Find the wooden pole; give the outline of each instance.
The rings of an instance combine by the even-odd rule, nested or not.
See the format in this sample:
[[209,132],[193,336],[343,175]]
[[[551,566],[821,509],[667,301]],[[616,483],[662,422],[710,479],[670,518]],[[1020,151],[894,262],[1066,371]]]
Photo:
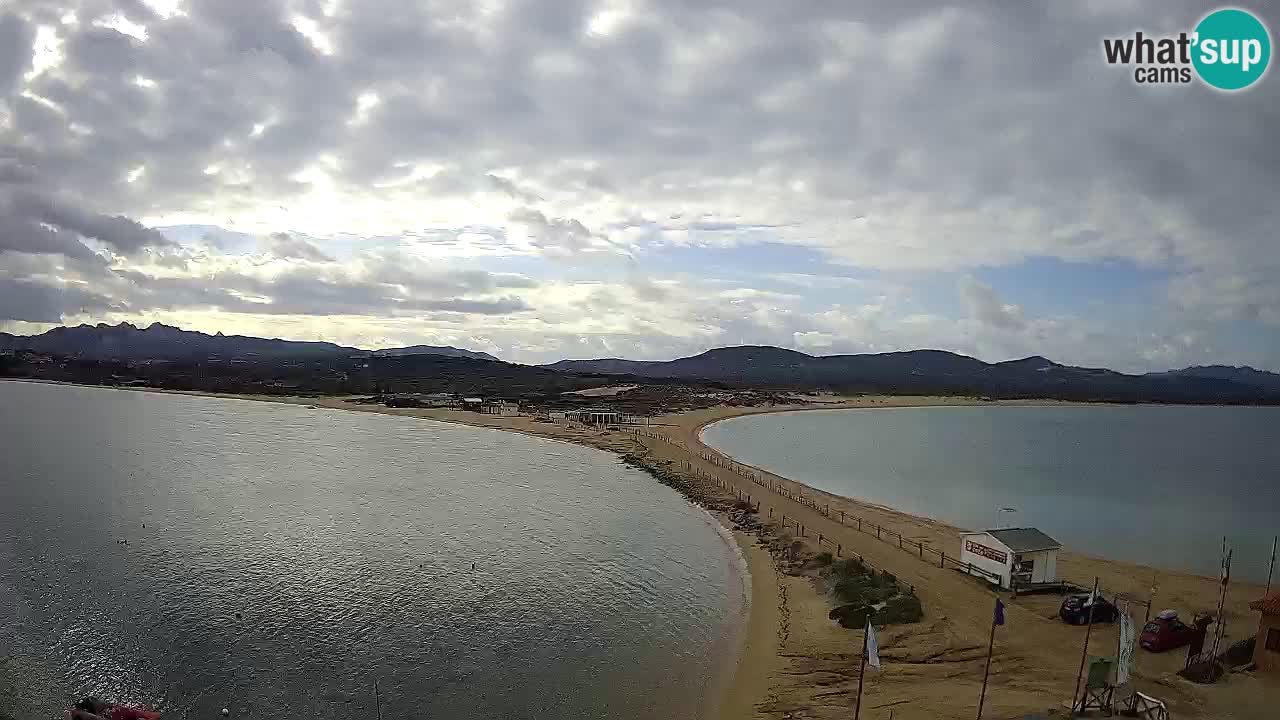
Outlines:
[[377,714],[377,720],[381,720],[380,703],[380,694],[377,680],[375,678],[375,702]]
[[1080,687],[1083,677],[1087,656],[1087,652],[1091,633],[1094,611],[1096,604],[1099,579],[1095,576],[1095,583],[1091,597],[1088,618],[1088,622],[1077,681],[1072,700],[1072,713],[1076,712],[1077,702],[1080,695]]
[[863,687],[863,681],[866,669],[868,638],[864,627],[864,642],[862,652],[858,689],[855,710],[855,716],[854,720],[858,720],[860,714],[860,710]]
[[[996,628],[996,615],[993,609],[989,640],[989,646],[980,698],[976,716],[977,720],[981,720],[985,701],[985,695],[988,685],[988,680],[993,652],[995,628]],[[998,596],[996,601],[999,602]]]

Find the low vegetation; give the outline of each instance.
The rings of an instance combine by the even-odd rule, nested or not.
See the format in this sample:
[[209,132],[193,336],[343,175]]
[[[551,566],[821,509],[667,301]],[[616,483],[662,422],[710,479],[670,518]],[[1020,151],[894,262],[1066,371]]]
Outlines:
[[909,591],[904,591],[899,585],[895,576],[887,572],[879,572],[867,566],[855,557],[831,563],[829,576],[832,592],[840,604],[828,615],[846,628],[862,628],[870,615],[874,624],[878,625],[914,623],[924,618],[920,600]]

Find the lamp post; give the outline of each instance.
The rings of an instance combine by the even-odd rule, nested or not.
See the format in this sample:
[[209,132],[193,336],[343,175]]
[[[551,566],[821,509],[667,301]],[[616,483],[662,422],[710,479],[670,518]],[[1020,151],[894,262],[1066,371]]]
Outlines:
[[1010,507],[999,507],[996,510],[995,526],[994,524],[993,529],[997,529],[1001,528],[1000,521],[1003,513],[1016,513],[1018,509]]

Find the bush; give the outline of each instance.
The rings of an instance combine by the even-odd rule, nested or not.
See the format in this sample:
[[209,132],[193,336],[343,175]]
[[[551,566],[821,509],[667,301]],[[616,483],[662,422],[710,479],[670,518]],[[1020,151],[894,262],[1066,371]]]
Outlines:
[[829,619],[837,620],[842,627],[852,629],[862,629],[866,624],[869,615],[874,615],[874,610],[868,605],[861,603],[852,603],[836,607],[829,612]]
[[871,605],[887,600],[896,593],[896,587],[887,587],[868,576],[846,576],[838,579],[833,588],[834,592],[838,598],[847,603],[861,603]]
[[898,595],[887,602],[878,615],[878,619],[885,624],[902,624],[919,622],[923,617],[923,611],[919,599],[913,595]]
[[862,576],[867,574],[867,569],[858,558],[850,558],[833,563],[833,572],[840,577],[853,577]]
[[833,560],[833,555],[829,552],[821,552],[815,556],[814,561],[818,566],[827,566],[832,564]]
[[897,579],[895,575],[887,571],[884,571],[881,576],[882,579],[885,584],[897,586]]

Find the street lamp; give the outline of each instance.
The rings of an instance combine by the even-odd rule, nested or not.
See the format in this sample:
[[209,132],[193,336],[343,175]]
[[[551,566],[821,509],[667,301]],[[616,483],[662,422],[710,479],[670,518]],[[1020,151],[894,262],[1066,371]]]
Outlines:
[[996,509],[996,520],[993,529],[998,529],[1001,527],[1000,522],[1003,513],[1016,513],[1018,509],[1010,507],[1000,507]]

